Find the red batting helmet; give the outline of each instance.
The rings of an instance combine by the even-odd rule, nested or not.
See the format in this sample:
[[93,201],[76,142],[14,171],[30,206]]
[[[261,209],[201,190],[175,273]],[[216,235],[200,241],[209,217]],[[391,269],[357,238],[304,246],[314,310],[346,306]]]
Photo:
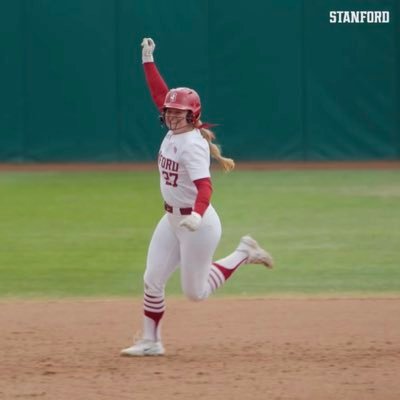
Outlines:
[[191,112],[192,116],[190,122],[196,122],[200,118],[201,110],[201,105],[200,98],[198,94],[195,90],[188,88],[182,87],[180,88],[171,89],[167,94],[164,101],[163,107],[164,111],[167,108],[173,108],[181,110],[187,110]]

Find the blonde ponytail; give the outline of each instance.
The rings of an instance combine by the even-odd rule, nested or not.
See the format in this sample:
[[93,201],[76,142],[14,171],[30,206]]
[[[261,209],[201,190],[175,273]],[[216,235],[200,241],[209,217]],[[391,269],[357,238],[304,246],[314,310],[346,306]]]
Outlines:
[[[199,129],[202,135],[207,141],[209,145],[210,149],[211,156],[218,161],[218,162],[227,173],[234,169],[235,165],[234,160],[229,158],[226,158],[222,156],[220,148],[212,141],[215,140],[215,134],[211,130],[204,128],[200,127]],[[199,120],[196,125],[201,126],[201,121]]]

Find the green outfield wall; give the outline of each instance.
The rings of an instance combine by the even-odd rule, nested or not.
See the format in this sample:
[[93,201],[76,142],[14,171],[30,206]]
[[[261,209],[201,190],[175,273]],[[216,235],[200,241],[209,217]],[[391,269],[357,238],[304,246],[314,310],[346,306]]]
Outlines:
[[[200,93],[203,103],[203,119],[220,125],[216,131],[224,153],[238,160],[388,160],[400,158],[400,58],[400,2],[393,0],[254,0],[238,3],[226,0],[171,1],[149,0],[5,0],[0,3],[1,52],[0,57],[0,161],[38,162],[71,161],[146,161],[155,159],[163,133],[144,81],[140,44],[142,37],[151,36],[156,42],[156,61],[169,87],[184,86],[194,87]],[[390,22],[381,24],[359,23],[348,24],[328,23],[331,10],[385,10],[390,12]]]

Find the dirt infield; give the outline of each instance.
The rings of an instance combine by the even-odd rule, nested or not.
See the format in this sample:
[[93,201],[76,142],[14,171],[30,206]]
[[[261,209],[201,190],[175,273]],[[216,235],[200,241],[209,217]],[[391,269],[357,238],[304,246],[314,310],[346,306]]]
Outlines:
[[398,400],[400,396],[400,298],[383,299],[211,299],[203,303],[192,303],[184,299],[170,299],[164,325],[164,340],[167,351],[166,357],[138,359],[119,357],[119,349],[131,344],[132,336],[141,325],[141,300],[62,300],[50,301],[4,300],[0,302],[1,329],[0,399],[93,400],[125,399],[136,400],[204,399],[223,400],[261,399],[336,400]]
[[[331,161],[327,162],[240,162],[236,163],[236,168],[240,170],[305,170],[318,169],[322,170],[371,169],[400,169],[400,161],[376,161],[354,162],[349,161],[341,162],[334,162]],[[156,162],[152,163],[38,163],[34,164],[30,163],[0,163],[0,172],[3,171],[61,171],[117,171],[148,171],[157,169]],[[213,165],[217,169],[220,167]]]

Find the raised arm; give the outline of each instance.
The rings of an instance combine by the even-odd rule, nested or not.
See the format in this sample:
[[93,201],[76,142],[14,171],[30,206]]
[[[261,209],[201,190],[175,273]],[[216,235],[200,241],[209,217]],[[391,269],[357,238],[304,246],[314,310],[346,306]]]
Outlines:
[[142,42],[142,60],[147,84],[152,98],[158,110],[161,111],[168,89],[167,85],[159,72],[154,62],[153,54],[155,47],[154,41],[150,38],[144,38]]

